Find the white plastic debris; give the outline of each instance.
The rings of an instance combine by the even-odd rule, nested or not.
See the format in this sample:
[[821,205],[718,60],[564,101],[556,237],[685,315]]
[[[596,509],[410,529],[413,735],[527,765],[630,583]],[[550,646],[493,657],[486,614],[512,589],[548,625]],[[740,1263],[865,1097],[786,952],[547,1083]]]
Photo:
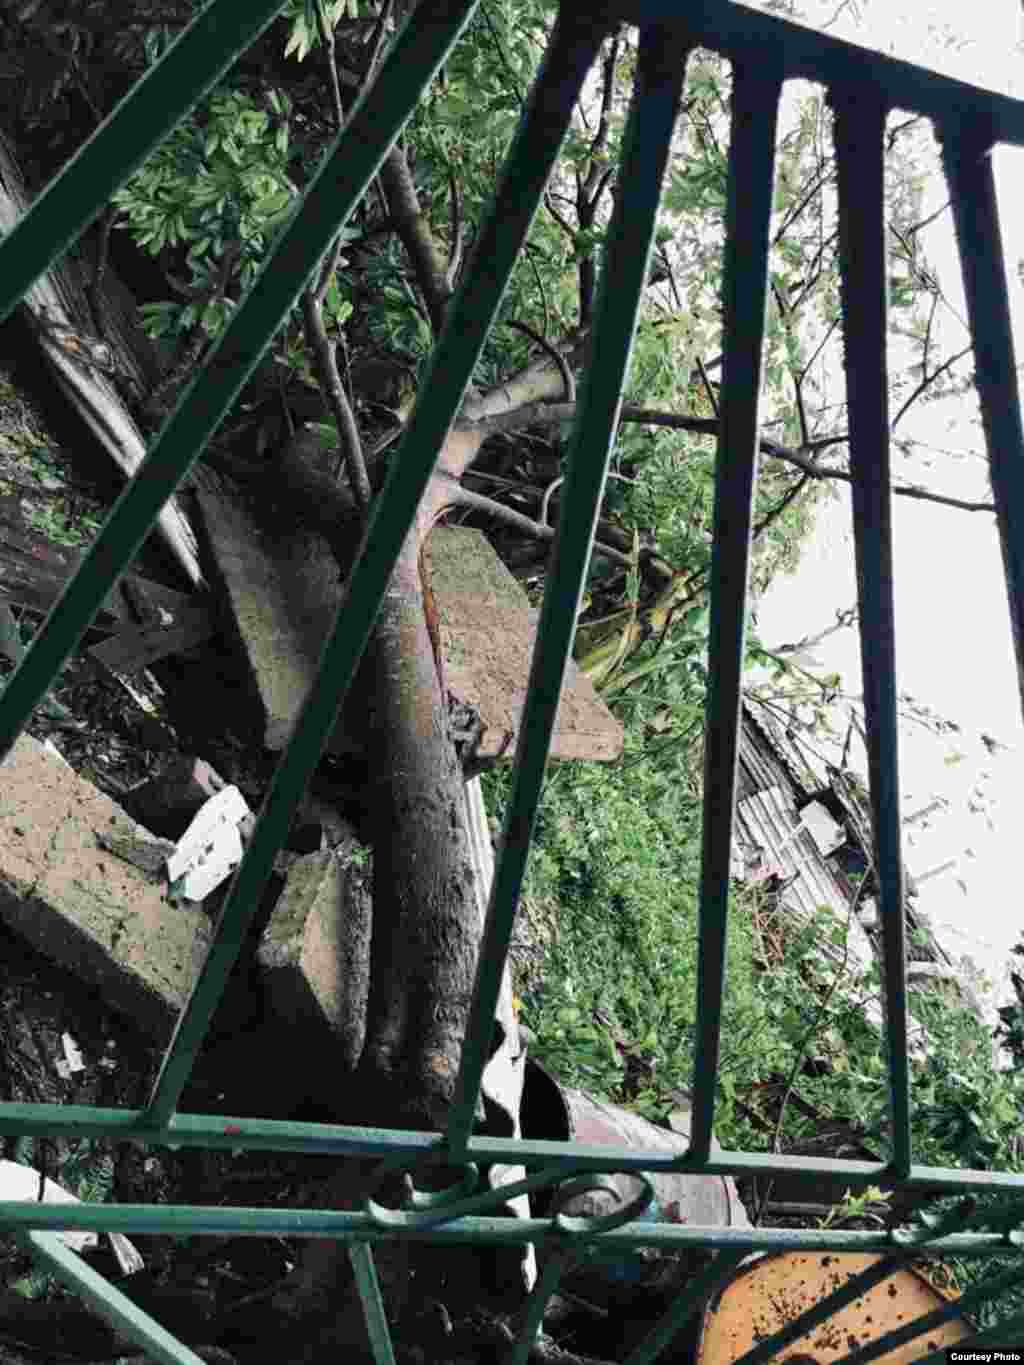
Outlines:
[[168,878],[176,890],[189,901],[201,901],[229,877],[242,858],[242,840],[239,825],[252,813],[236,785],[225,787],[209,799],[198,812],[167,861]]
[[842,844],[846,838],[845,830],[836,822],[823,804],[817,801],[813,801],[804,807],[800,815],[800,823],[808,830],[821,855],[827,856]]
[[[39,1202],[40,1181],[43,1187],[42,1202],[61,1204],[82,1202],[59,1184],[31,1168],[8,1160],[0,1160],[0,1201]],[[113,1252],[123,1273],[128,1276],[143,1268],[144,1262],[136,1247],[122,1234],[112,1232],[110,1239]],[[70,1249],[79,1252],[98,1246],[98,1234],[94,1232],[65,1230],[56,1234]]]
[[144,1268],[144,1260],[132,1242],[121,1233],[108,1233],[113,1253],[123,1274],[128,1276],[138,1272]]
[[61,1037],[65,1063],[69,1076],[85,1070],[85,1063],[79,1046],[70,1034],[66,1032]]

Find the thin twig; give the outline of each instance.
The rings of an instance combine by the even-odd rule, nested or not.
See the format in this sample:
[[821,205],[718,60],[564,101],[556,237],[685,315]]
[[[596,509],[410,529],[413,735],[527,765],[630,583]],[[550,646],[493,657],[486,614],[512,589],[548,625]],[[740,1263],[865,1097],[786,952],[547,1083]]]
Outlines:
[[371,40],[371,51],[365,72],[367,82],[374,72],[388,38],[387,27],[393,8],[394,0],[385,0],[377,18],[374,35]]
[[345,394],[337,368],[334,350],[326,334],[321,310],[311,289],[307,287],[302,296],[302,302],[307,344],[313,354],[323,392],[335,421],[343,458],[352,490],[364,519],[370,507],[372,492],[357,426],[352,409]]
[[[492,499],[464,488],[453,478],[451,497],[447,505],[451,507],[463,507],[487,514],[538,541],[554,541],[556,534],[555,529],[536,521]],[[595,540],[592,553],[600,555],[625,568],[632,568],[632,560],[618,550]]]
[[711,384],[703,362],[701,358],[697,355],[696,360],[696,364],[711,407],[715,418],[720,418],[720,410],[716,395]]
[[327,22],[323,0],[316,0],[315,7],[316,18],[321,40],[324,46],[335,116],[336,125],[339,133],[344,126],[345,116],[335,55],[334,31]]
[[923,392],[943,374],[961,359],[972,351],[973,345],[968,345],[948,358],[929,375],[923,378],[899,409],[892,422],[893,430],[909,408]]
[[449,166],[448,173],[451,203],[451,222],[448,266],[445,279],[449,293],[454,292],[455,285],[462,262],[464,245],[464,225],[462,219],[462,211],[458,185],[453,170]]

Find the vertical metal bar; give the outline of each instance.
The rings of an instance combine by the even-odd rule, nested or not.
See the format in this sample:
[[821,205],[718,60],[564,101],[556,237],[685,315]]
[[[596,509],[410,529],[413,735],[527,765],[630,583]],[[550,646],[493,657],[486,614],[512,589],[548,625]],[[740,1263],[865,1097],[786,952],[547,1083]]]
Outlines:
[[122,1332],[161,1365],[203,1365],[202,1359],[177,1339],[71,1250],[56,1233],[31,1231],[20,1234],[19,1238],[39,1264],[44,1266],[94,1309],[99,1316],[117,1330]]
[[859,87],[830,93],[835,118],[834,139],[838,162],[840,243],[845,352],[862,663],[872,811],[883,942],[883,981],[894,1175],[903,1180],[911,1165],[909,1074],[907,1035],[905,914],[898,776],[898,725],[895,659],[887,354],[887,265],[884,212],[884,157],[885,105]]
[[[545,61],[517,135],[465,281],[458,292],[420,388],[407,433],[377,502],[364,544],[292,743],[275,774],[250,846],[225,905],[221,924],[166,1056],[146,1115],[154,1123],[165,1123],[172,1114],[272,867],[274,854],[284,839],[294,808],[315,765],[362,654],[397,557],[486,337],[556,158],[576,97],[602,38],[591,24],[559,18]],[[366,128],[352,120],[358,138],[366,135]],[[447,50],[438,38],[437,63]],[[439,34],[435,16],[426,29]],[[404,77],[417,90],[415,72]]]
[[950,191],[975,358],[975,373],[996,508],[1021,700],[1024,711],[1024,435],[1003,248],[991,158],[991,140],[982,128],[972,126],[966,129],[939,128],[945,172]]
[[0,322],[50,263],[70,247],[111,197],[167,133],[207,93],[233,62],[272,22],[285,0],[215,0],[194,19],[160,60],[132,88],[54,180],[40,194],[0,247]]
[[[429,6],[420,6],[397,36],[375,81],[358,102],[307,192],[301,206],[205,364],[158,435],[138,473],[119,498],[78,571],[62,593],[0,696],[0,759],[9,751],[34,707],[84,633],[114,581],[135,555],[159,511],[202,451],[346,219],[372,179],[414,107],[420,91],[430,82],[479,0],[433,0]],[[0,245],[0,279],[4,273],[6,242]]]
[[707,695],[697,998],[697,1026],[689,1160],[704,1161],[710,1155],[721,1028],[732,837],[753,497],[757,466],[769,241],[777,116],[783,74],[770,53],[736,59],[734,66],[723,292],[725,349],[715,488],[709,638],[710,681]]
[[378,1365],[395,1365],[394,1351],[371,1248],[366,1242],[351,1243],[348,1251],[362,1305],[369,1339],[374,1358]]
[[603,490],[653,237],[663,177],[679,106],[689,44],[675,28],[655,26],[641,30],[634,94],[627,127],[619,193],[605,244],[591,361],[574,425],[569,469],[533,656],[516,757],[513,789],[492,891],[448,1132],[449,1148],[457,1161],[465,1152],[492,1033],[495,1008],[531,840],[551,736]]

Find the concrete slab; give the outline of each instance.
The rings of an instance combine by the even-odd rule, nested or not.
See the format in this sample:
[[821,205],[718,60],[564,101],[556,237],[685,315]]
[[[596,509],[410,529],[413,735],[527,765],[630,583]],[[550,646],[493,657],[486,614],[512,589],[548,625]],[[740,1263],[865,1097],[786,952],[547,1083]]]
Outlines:
[[99,846],[97,837],[146,841],[152,838],[109,799],[55,758],[37,740],[23,734],[0,767],[0,917],[36,948],[96,987],[106,1001],[132,1017],[161,1043],[168,1042],[203,960],[212,935],[208,918],[200,909],[172,907],[165,899],[165,880],[152,878],[133,864]]
[[[289,529],[271,538],[248,515],[237,497],[217,489],[208,477],[197,491],[197,503],[249,670],[248,689],[238,689],[238,706],[252,708],[262,730],[265,747],[276,752],[286,748],[315,679],[321,649],[334,621],[342,592],[337,565],[320,537]],[[328,746],[333,753],[362,748],[347,741],[340,726]]]
[[365,1008],[368,989],[371,922],[371,896],[368,873],[332,852],[319,852],[295,860],[257,952],[270,1013],[285,1026],[295,1067],[305,1070],[302,1087],[307,1095],[328,1103],[338,1095],[337,1063],[354,1070],[361,1052],[365,1029]]
[[[487,728],[479,747],[480,757],[495,757],[507,731],[517,732],[526,694],[538,614],[530,608],[528,597],[480,531],[442,526],[431,532],[423,554],[440,618],[443,661],[447,686],[459,701],[473,705]],[[570,659],[556,718],[551,750],[552,759],[614,760],[622,751],[623,731],[590,682]],[[514,740],[506,752],[510,760],[514,753]]]
[[[266,747],[277,752],[287,745],[314,679],[323,644],[332,626],[343,593],[336,564],[320,537],[287,527],[272,536],[258,527],[236,497],[204,478],[196,498],[249,668],[248,701],[254,704]],[[483,759],[497,754],[507,731],[514,733],[506,754],[510,759],[525,697],[537,621],[525,593],[480,531],[439,527],[428,537],[424,558],[440,620],[446,685],[458,700],[473,706],[487,727],[478,752]],[[615,759],[622,752],[622,730],[589,681],[569,662],[550,754],[555,759]],[[365,717],[353,694],[327,746],[332,753],[360,753],[364,747]]]

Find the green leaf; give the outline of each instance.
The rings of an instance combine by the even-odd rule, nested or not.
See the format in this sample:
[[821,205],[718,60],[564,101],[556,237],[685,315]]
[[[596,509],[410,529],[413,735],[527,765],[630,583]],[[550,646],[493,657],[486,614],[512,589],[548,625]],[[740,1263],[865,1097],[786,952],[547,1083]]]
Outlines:
[[279,189],[258,200],[253,206],[253,211],[259,215],[268,217],[279,214],[282,210],[291,206],[293,197],[288,189]]
[[316,434],[325,449],[333,450],[340,448],[340,442],[336,428],[333,424],[321,423],[310,423],[308,429]]

